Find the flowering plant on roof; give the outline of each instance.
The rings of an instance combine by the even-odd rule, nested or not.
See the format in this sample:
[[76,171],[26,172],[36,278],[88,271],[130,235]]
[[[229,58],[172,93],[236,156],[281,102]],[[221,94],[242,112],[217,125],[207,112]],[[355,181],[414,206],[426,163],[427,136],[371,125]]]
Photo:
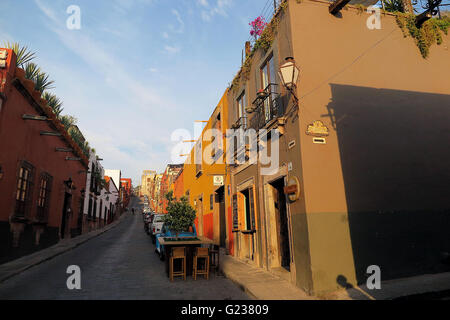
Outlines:
[[262,34],[267,24],[265,21],[264,17],[260,16],[255,19],[255,20],[248,24],[252,27],[251,28],[250,35],[254,37],[256,42],[258,37]]

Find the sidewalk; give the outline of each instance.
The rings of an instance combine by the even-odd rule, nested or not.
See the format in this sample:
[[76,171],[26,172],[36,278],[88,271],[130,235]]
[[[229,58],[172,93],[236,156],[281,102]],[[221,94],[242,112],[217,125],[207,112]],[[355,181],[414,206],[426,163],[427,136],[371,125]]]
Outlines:
[[221,251],[220,260],[220,268],[225,276],[236,284],[253,299],[260,300],[317,300],[317,297],[309,296],[306,293],[289,282],[274,275],[262,269],[253,267],[230,256],[224,255]]
[[97,237],[117,226],[129,213],[125,212],[119,218],[119,219],[101,229],[95,230],[89,233],[81,235],[75,238],[60,241],[56,245],[10,262],[0,265],[0,283],[31,268],[66,252],[72,250],[93,238]]
[[405,278],[386,281],[381,281],[381,290],[369,290],[365,285],[345,290],[345,289],[330,294],[328,298],[342,300],[389,300],[419,295],[427,295],[431,293],[438,293],[450,290],[450,272],[445,273],[435,274],[429,274]]
[[369,300],[388,300],[417,295],[442,292],[450,290],[450,273],[445,273],[416,276],[409,278],[382,281],[381,286],[382,290],[369,290],[365,285],[348,289],[344,289],[318,296],[309,296],[303,291],[287,281],[261,268],[256,268],[238,260],[221,252],[220,259],[220,268],[226,277],[231,280],[254,299],[259,300]]

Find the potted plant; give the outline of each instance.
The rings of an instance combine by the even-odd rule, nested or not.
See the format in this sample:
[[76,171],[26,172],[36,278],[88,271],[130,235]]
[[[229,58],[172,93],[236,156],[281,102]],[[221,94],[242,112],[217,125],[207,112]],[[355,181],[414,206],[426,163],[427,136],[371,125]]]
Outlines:
[[166,224],[167,228],[176,234],[176,238],[178,238],[180,233],[187,232],[194,223],[196,216],[196,212],[189,203],[187,198],[183,197],[179,200],[175,200],[173,197],[173,191],[171,191],[165,196],[168,201],[167,209],[168,213],[163,219],[164,223]]
[[266,90],[262,89],[258,90],[257,94],[258,98],[263,99],[267,98],[269,94],[268,93]]

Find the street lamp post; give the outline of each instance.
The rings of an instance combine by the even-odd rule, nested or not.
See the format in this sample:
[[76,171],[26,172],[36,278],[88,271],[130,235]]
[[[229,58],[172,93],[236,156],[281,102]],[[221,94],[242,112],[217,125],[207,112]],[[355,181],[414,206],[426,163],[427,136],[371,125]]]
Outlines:
[[299,68],[297,66],[293,57],[288,57],[284,60],[287,62],[280,67],[279,76],[281,80],[284,87],[293,95],[296,100],[297,101],[299,100],[298,99],[294,89],[295,89],[299,78],[300,72]]

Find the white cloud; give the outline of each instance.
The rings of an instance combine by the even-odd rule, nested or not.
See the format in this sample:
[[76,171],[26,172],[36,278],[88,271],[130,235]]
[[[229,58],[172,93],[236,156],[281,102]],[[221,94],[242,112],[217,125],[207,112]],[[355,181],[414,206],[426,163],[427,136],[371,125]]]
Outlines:
[[197,1],[199,5],[206,7],[210,6],[209,5],[208,1],[206,0],[199,0]]
[[170,46],[168,45],[164,47],[165,51],[170,54],[175,54],[179,52],[180,52],[181,49],[180,48],[175,46]]
[[208,8],[209,9],[206,9],[202,10],[201,15],[202,19],[207,22],[211,21],[214,16],[219,15],[224,17],[228,17],[226,10],[231,7],[232,3],[232,0],[216,0],[216,4],[214,6],[210,7],[209,3],[205,0],[199,0],[198,3],[200,6]]
[[[126,101],[126,104],[110,106],[109,110],[92,109],[90,119],[80,119],[80,127],[90,143],[105,160],[105,167],[122,169],[125,176],[129,176],[137,180],[143,169],[150,168],[160,169],[170,160],[170,136],[172,128],[162,121],[168,114],[175,114],[175,104],[171,101],[171,97],[162,96],[159,89],[139,80],[129,72],[126,63],[122,56],[116,56],[109,50],[103,46],[86,32],[76,32],[66,29],[64,20],[58,21],[54,11],[40,0],[34,1],[48,19],[47,23],[49,28],[57,37],[61,43],[80,58],[94,72],[106,81],[98,87],[111,87],[111,94],[116,95],[118,100]],[[170,53],[176,53],[180,51],[179,47],[166,46],[165,50]],[[157,68],[150,68],[150,72],[157,72]],[[88,102],[94,106],[97,101],[93,100]]]
[[177,22],[178,20],[179,25],[178,29],[176,29],[172,27],[171,28],[173,32],[181,34],[184,33],[185,25],[185,24],[180,14],[177,10],[173,9],[172,12],[173,15],[175,15]]

